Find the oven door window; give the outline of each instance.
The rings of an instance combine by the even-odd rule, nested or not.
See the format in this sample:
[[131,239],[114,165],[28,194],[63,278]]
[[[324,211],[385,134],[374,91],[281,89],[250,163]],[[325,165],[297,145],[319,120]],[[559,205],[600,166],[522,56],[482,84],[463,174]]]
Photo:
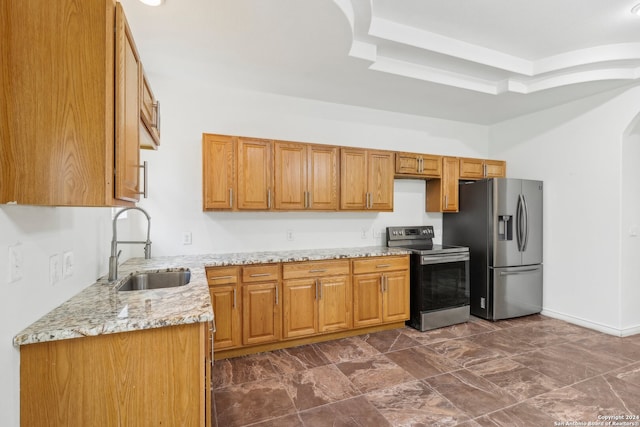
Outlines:
[[414,286],[420,286],[420,311],[428,311],[463,306],[469,304],[469,298],[468,261],[458,261],[435,264],[420,265],[421,274],[420,283],[414,283]]

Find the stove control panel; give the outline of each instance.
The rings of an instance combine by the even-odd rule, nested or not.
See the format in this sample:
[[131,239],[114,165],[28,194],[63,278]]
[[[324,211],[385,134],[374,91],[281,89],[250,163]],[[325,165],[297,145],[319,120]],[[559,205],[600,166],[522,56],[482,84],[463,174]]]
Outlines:
[[435,235],[433,226],[414,226],[410,227],[387,227],[387,241],[408,240],[429,240],[433,239]]

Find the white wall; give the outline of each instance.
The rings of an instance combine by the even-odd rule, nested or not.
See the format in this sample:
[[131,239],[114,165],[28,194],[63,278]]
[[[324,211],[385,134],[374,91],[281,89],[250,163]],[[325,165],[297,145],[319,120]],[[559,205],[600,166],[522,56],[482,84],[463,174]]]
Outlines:
[[[150,198],[140,203],[152,216],[153,253],[157,255],[174,254],[238,252],[355,246],[383,244],[383,236],[378,236],[386,226],[405,224],[432,224],[441,232],[441,214],[424,213],[425,181],[409,180],[396,181],[395,209],[393,213],[227,212],[202,212],[201,138],[203,132],[250,136],[315,143],[485,157],[488,149],[486,127],[442,120],[424,118],[259,93],[192,84],[187,81],[175,81],[153,73],[150,77],[156,94],[162,101],[162,144],[158,152],[143,152],[150,165]],[[181,245],[182,232],[191,232],[193,245]],[[294,241],[286,240],[286,230],[294,231]],[[368,237],[362,239],[363,229]]]
[[[159,151],[143,151],[143,158],[150,162],[150,198],[140,203],[152,216],[152,255],[167,255],[328,247],[365,246],[383,243],[383,237],[377,235],[388,225],[411,224],[434,224],[441,233],[441,214],[424,213],[425,182],[416,180],[395,181],[395,213],[202,213],[201,132],[214,132],[330,144],[484,157],[488,150],[487,127],[302,100],[278,96],[201,86],[184,80],[176,81],[149,74],[155,93],[162,101],[162,144]],[[0,384],[0,425],[19,426],[19,352],[11,344],[14,335],[107,272],[111,233],[111,208],[55,208],[0,205],[0,283],[4,292],[0,304],[0,370],[5,373]],[[75,261],[73,276],[52,286],[48,282],[49,256],[73,250]],[[132,212],[118,227],[119,236],[135,239],[145,236],[146,227],[141,214]],[[9,283],[8,247],[19,244],[23,255],[24,275],[20,281]],[[181,233],[185,231],[193,232],[193,245],[181,245]],[[142,255],[142,249],[137,246],[125,249],[122,257]],[[285,235],[288,229],[293,230],[295,239],[287,242]],[[361,237],[363,228],[367,234],[366,240]]]
[[640,324],[640,311],[637,306],[640,298],[640,170],[638,166],[640,159],[640,114],[630,126],[623,139],[621,173],[622,177],[621,206],[621,260],[620,264],[621,272],[621,329],[625,332],[630,332]]
[[[0,205],[0,287],[2,294],[0,301],[0,369],[2,376],[0,383],[0,426],[19,426],[19,351],[12,346],[13,337],[30,324],[90,284],[106,272],[109,250],[111,210],[103,208],[61,208]],[[49,284],[49,263],[51,255],[62,255],[69,250],[74,254],[73,276],[61,280],[54,285]],[[10,281],[9,246],[17,246],[22,256],[22,280]]]
[[[640,320],[636,314],[625,316],[631,311],[630,303],[620,304],[624,294],[637,296],[637,283],[626,268],[621,268],[621,262],[628,264],[632,259],[621,259],[622,167],[624,133],[640,109],[638,102],[640,87],[635,87],[597,95],[555,108],[498,124],[490,128],[490,156],[507,159],[509,176],[545,180],[544,209],[544,313],[618,335],[623,333],[640,332]],[[626,189],[625,200],[637,209],[637,193]],[[625,154],[636,155],[638,150],[630,142]],[[628,170],[628,179],[635,179],[637,172]],[[626,164],[638,164],[636,159]]]

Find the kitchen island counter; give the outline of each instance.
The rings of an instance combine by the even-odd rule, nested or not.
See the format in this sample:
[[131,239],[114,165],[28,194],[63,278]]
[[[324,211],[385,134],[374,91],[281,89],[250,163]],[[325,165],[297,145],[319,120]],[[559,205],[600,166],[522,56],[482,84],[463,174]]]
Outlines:
[[[368,247],[236,253],[155,257],[151,259],[133,258],[119,266],[120,280],[110,283],[103,277],[29,326],[14,337],[14,346],[66,339],[204,322],[209,322],[214,320],[204,267],[290,262],[399,255],[408,254],[406,250],[374,246]],[[115,291],[128,275],[142,271],[161,271],[187,268],[191,270],[190,284],[173,288],[139,291]]]

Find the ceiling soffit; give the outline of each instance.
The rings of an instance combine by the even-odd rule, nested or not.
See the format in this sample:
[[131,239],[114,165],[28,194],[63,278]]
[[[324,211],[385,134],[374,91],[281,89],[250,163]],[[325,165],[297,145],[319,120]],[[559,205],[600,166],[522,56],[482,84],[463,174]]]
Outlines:
[[575,84],[609,80],[632,81],[640,79],[640,42],[615,43],[588,47],[554,54],[536,59],[530,59],[429,31],[390,19],[376,9],[376,0],[334,0],[350,25],[352,38],[349,56],[369,62],[368,69],[492,95],[508,93],[527,94]]

